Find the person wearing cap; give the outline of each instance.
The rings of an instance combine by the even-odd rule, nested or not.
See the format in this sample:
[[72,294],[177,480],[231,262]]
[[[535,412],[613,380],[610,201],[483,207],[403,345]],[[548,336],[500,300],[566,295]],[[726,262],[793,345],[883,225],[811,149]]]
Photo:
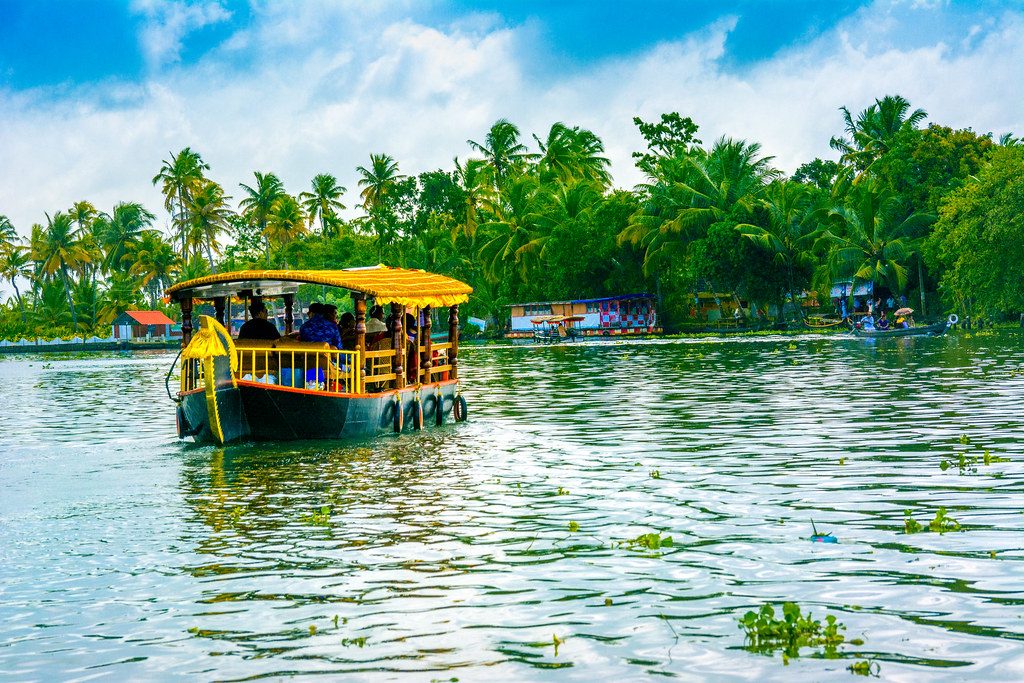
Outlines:
[[241,326],[237,339],[242,340],[276,340],[280,338],[280,333],[276,326],[268,320],[267,309],[261,300],[253,300],[249,307],[249,311],[252,317]]

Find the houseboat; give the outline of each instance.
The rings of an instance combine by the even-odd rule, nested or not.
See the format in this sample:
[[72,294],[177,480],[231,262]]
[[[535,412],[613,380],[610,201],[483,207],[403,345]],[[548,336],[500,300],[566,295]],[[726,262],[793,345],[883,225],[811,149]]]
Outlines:
[[[333,439],[423,428],[427,424],[441,425],[449,416],[458,421],[466,419],[468,407],[460,392],[458,360],[459,304],[467,301],[472,288],[458,280],[422,271],[381,266],[321,271],[251,270],[216,274],[175,284],[166,292],[181,308],[182,321],[181,379],[176,398],[178,437],[219,444],[245,440]],[[300,285],[311,284],[347,290],[353,303],[354,337],[351,349],[335,349],[325,342],[299,342],[294,326],[293,304]],[[235,340],[224,326],[226,302],[236,296],[248,305],[270,299],[282,302],[284,313],[284,334],[277,340]],[[385,323],[374,323],[384,331],[367,334],[368,303],[391,307]],[[432,341],[432,319],[438,310],[447,314],[447,342]],[[191,314],[197,302],[212,303],[215,316],[201,316],[197,331]]]
[[510,329],[507,336],[514,338],[534,338],[537,319],[573,319],[575,335],[582,336],[640,335],[661,332],[657,318],[654,297],[649,294],[630,294],[602,298],[561,301],[521,303],[510,305]]

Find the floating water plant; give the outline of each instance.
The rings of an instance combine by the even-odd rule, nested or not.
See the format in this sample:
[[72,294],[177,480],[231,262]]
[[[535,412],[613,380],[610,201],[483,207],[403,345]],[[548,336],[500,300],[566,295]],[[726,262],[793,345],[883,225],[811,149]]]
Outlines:
[[317,511],[315,511],[308,515],[301,516],[300,520],[306,523],[319,526],[330,526],[331,516],[331,510],[329,506],[323,506]]
[[944,460],[940,461],[940,470],[946,471],[955,466],[958,470],[960,475],[971,474],[977,474],[979,465],[988,466],[995,463],[1007,462],[1011,459],[998,456],[993,456],[987,448],[980,456],[972,456],[965,453],[958,454],[954,459]]
[[356,646],[362,648],[366,645],[367,641],[367,637],[356,637],[354,638],[343,638],[341,642],[342,646],[348,647],[349,646]]
[[853,662],[847,669],[856,675],[869,676],[878,676],[880,671],[880,667],[876,662],[869,660],[860,660]]
[[557,634],[553,634],[553,638],[552,638],[554,649],[554,656],[557,657],[558,655],[558,650],[560,645],[565,642],[564,639],[558,638]]
[[557,490],[557,495],[561,496],[562,495],[569,495],[570,491],[560,486]]
[[654,479],[661,479],[661,475],[660,470],[656,469],[650,472],[650,477]]
[[913,519],[911,510],[905,510],[905,533],[910,534],[926,532],[934,532],[942,534],[948,532],[959,531],[963,530],[959,522],[947,515],[947,511],[945,507],[940,507],[936,512],[934,518],[925,525],[922,524]]
[[569,532],[576,532],[580,530],[580,525],[575,521],[570,521],[568,524],[568,528]]
[[739,626],[745,633],[747,650],[768,654],[780,649],[785,657],[798,657],[800,649],[804,647],[824,647],[826,656],[836,656],[835,649],[846,640],[841,632],[847,628],[831,615],[827,615],[824,626],[819,620],[814,619],[810,613],[803,614],[797,604],[788,601],[782,605],[782,619],[776,618],[775,609],[769,604],[763,605],[758,612],[748,611],[739,621]]
[[636,549],[640,548],[650,550],[657,550],[666,547],[673,547],[673,540],[671,536],[663,536],[658,532],[652,532],[650,533],[642,534],[633,539],[622,541],[618,545],[632,549]]

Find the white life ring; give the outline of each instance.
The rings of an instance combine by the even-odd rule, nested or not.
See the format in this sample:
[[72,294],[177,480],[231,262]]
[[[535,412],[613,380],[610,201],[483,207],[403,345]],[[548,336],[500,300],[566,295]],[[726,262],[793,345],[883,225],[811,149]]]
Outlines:
[[951,325],[956,325],[959,321],[959,317],[954,313],[955,314],[950,314],[948,318],[948,323]]

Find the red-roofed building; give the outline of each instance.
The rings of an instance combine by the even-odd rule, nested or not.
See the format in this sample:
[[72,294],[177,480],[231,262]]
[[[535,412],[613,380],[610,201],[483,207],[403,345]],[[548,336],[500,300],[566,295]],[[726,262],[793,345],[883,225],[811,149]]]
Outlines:
[[113,338],[121,340],[163,338],[181,337],[180,327],[173,320],[160,311],[144,310],[130,310],[123,313],[112,322]]

